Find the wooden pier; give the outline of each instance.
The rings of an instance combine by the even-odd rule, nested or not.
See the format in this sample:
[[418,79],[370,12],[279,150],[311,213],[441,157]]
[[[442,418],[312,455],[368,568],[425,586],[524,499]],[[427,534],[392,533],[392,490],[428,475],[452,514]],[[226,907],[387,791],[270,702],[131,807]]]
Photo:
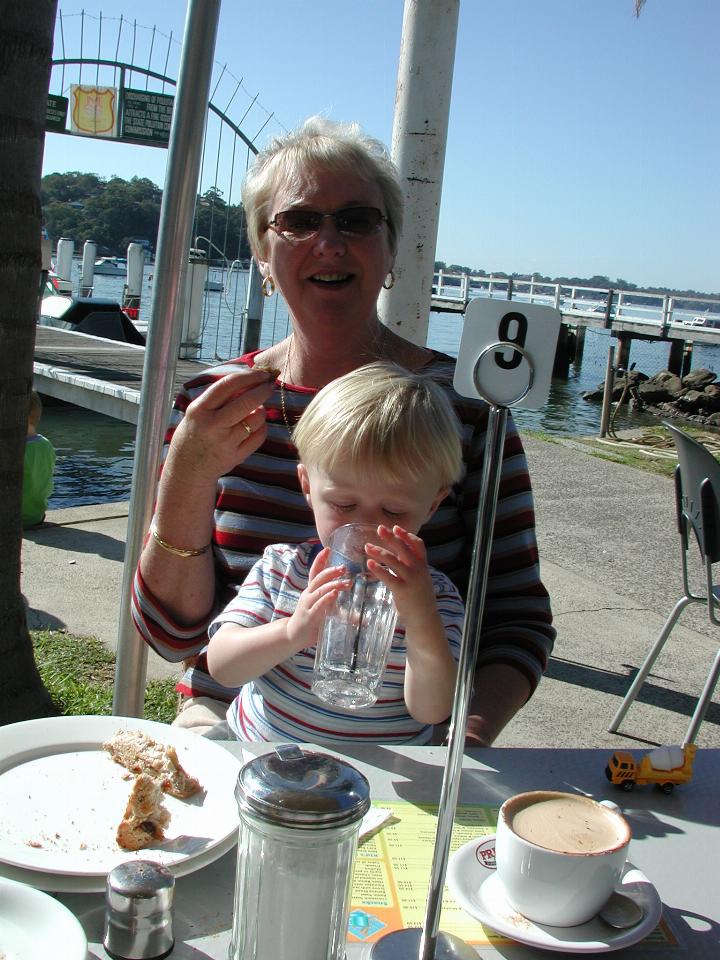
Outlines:
[[[118,342],[52,327],[37,325],[36,337],[34,373],[34,384],[37,392],[137,425],[145,352],[145,347]],[[173,396],[184,382],[207,368],[210,364],[180,359],[176,366]]]
[[679,375],[687,373],[691,367],[693,343],[720,344],[720,299],[707,297],[679,297],[639,290],[616,290],[486,275],[451,273],[440,270],[433,275],[432,311],[464,314],[470,300],[476,298],[501,299],[519,303],[536,303],[553,306],[560,310],[562,322],[554,369],[554,376],[567,377],[570,363],[581,360],[585,331],[589,328],[608,330],[617,340],[614,366],[628,368],[632,340],[665,340],[669,345],[668,370]]

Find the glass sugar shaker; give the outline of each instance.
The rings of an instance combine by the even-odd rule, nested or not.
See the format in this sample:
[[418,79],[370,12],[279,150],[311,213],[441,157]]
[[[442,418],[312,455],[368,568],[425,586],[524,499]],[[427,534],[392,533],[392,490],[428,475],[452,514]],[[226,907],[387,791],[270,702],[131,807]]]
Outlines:
[[228,960],[344,960],[352,873],[361,821],[370,806],[369,785],[365,777],[351,765],[333,756],[307,751],[294,744],[284,744],[244,765],[239,775],[235,792],[238,804],[240,824],[232,940]]

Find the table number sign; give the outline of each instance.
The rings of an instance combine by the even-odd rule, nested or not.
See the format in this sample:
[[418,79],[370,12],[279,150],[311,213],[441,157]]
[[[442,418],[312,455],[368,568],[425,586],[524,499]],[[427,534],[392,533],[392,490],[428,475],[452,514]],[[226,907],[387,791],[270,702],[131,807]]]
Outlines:
[[454,387],[461,396],[481,398],[496,406],[540,409],[547,401],[561,319],[560,311],[550,306],[513,301],[476,298],[467,307],[454,379]]

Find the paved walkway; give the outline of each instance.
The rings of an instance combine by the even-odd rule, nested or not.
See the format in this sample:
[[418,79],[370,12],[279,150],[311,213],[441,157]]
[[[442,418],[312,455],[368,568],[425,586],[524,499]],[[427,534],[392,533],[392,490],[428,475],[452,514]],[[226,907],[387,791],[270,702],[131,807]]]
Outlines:
[[[542,575],[552,597],[558,637],[548,672],[534,697],[502,734],[498,746],[645,748],[656,743],[680,743],[717,648],[718,638],[700,611],[689,610],[668,643],[639,701],[631,709],[620,736],[607,733],[607,726],[644,655],[680,591],[679,554],[675,524],[672,481],[590,455],[576,443],[525,438],[534,483]],[[30,627],[49,626],[98,637],[114,647],[127,520],[127,504],[106,504],[51,511],[46,526],[26,533],[23,548],[23,590],[28,601]],[[698,737],[699,746],[720,747],[720,705],[715,698]],[[176,675],[177,668],[150,654],[149,676]]]

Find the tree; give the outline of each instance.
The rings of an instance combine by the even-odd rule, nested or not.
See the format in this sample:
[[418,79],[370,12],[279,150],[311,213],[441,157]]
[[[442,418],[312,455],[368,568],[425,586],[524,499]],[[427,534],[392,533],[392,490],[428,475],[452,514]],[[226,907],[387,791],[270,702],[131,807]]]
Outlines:
[[0,724],[58,713],[37,672],[20,586],[22,472],[29,396],[32,385],[35,323],[37,318],[41,265],[41,214],[40,191],[46,107],[57,0],[26,0],[21,4],[4,2],[0,26],[0,288],[4,292],[0,302],[0,556],[0,658],[3,664],[0,700]]

